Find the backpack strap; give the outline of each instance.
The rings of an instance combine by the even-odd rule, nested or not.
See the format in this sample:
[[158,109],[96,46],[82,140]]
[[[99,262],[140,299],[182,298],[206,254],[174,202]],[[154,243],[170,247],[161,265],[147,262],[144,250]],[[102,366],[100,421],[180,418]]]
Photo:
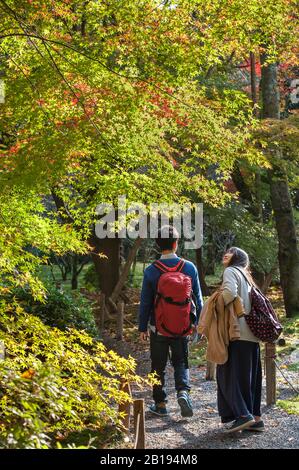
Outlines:
[[249,285],[253,288],[258,291],[261,296],[269,303],[270,303],[269,299],[266,296],[256,284],[254,284],[250,283],[246,275],[240,269],[235,266],[234,266],[244,277]]
[[166,266],[158,260],[154,262],[153,265],[154,266],[160,271],[163,272],[168,272],[168,270]]
[[185,264],[185,261],[182,257],[181,259],[177,266],[177,271],[181,272]]
[[182,306],[186,305],[191,302],[191,296],[190,298],[186,298],[185,300],[181,302],[175,301],[171,298],[173,297],[166,297],[161,294],[162,293],[157,293],[157,296],[159,296],[159,298],[163,298],[166,302],[175,305]]
[[185,263],[185,260],[181,258],[175,266],[171,267],[167,266],[161,262],[162,261],[157,260],[152,264],[163,273],[168,272],[172,272],[181,271]]
[[248,284],[252,287],[252,285],[249,281],[247,277],[243,272],[242,270],[235,266],[231,266],[233,267],[239,271],[243,276]]
[[162,322],[161,327],[174,338],[180,338],[184,336],[185,334],[189,332],[192,326],[192,325],[191,321],[189,327],[184,330],[180,335],[178,335],[170,330],[169,330]]

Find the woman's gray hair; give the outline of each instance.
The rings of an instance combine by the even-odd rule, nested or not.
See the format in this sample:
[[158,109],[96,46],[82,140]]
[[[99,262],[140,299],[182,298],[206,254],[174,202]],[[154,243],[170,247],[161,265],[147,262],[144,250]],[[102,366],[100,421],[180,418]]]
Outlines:
[[248,254],[243,250],[237,247],[231,247],[225,252],[228,253],[232,253],[233,255],[227,267],[233,267],[233,266],[245,268],[244,269],[248,279],[251,284],[252,285],[257,286],[255,282],[251,273],[250,267],[250,263]]
[[227,253],[232,253],[233,255],[229,263],[229,266],[239,266],[245,268],[249,268],[249,257],[247,253],[243,250],[237,247],[232,247],[227,250]]

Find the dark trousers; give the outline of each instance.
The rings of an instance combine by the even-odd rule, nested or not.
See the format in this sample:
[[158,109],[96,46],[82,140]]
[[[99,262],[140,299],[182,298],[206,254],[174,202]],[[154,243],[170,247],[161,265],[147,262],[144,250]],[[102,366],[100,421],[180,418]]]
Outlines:
[[228,360],[225,364],[217,366],[217,393],[218,409],[222,423],[226,423],[246,415],[251,414],[255,416],[261,416],[262,367],[261,369],[260,349],[259,344],[254,342],[237,340],[230,343],[228,349]]
[[188,357],[188,341],[186,337],[180,338],[172,338],[154,334],[156,333],[151,332],[150,339],[150,346],[152,367],[150,371],[156,372],[161,383],[160,385],[153,385],[153,398],[155,403],[166,402],[167,400],[167,396],[165,388],[165,371],[170,351],[172,365],[174,368],[175,387],[177,392],[183,390],[190,391]]

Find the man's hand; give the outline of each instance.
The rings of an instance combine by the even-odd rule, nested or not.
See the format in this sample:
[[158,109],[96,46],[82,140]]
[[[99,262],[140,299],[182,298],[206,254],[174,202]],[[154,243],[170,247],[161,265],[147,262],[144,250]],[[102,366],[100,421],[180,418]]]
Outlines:
[[141,332],[140,335],[140,340],[143,342],[147,341],[149,337],[148,331],[144,332]]

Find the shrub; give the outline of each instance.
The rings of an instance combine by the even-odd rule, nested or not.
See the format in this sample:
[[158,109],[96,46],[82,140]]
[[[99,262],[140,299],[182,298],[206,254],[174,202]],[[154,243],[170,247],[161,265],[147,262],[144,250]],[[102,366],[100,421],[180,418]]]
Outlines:
[[94,263],[93,263],[89,265],[89,266],[85,271],[83,277],[83,283],[85,288],[91,291],[95,291],[95,290],[99,289],[99,281],[95,268]]
[[46,289],[46,298],[44,303],[35,299],[29,290],[19,288],[13,292],[14,296],[23,307],[26,312],[39,316],[45,324],[64,330],[69,327],[84,330],[92,336],[97,336],[97,330],[92,311],[92,306],[91,302],[79,293],[75,292],[68,293],[58,289],[52,285],[48,285]]
[[88,430],[100,432],[108,426],[121,427],[116,405],[129,399],[128,395],[119,389],[121,379],[136,383],[141,386],[152,382],[151,377],[143,379],[135,374],[135,360],[120,357],[113,351],[108,351],[103,344],[90,337],[86,332],[73,329],[61,330],[47,326],[37,317],[26,312],[15,302],[10,304],[3,300],[0,303],[0,341],[4,341],[6,352],[6,359],[0,362],[0,444],[2,448],[39,448],[56,447],[57,434],[66,438],[70,433]]
[[276,404],[289,414],[299,415],[299,395],[296,395],[296,396],[288,400],[278,400]]

